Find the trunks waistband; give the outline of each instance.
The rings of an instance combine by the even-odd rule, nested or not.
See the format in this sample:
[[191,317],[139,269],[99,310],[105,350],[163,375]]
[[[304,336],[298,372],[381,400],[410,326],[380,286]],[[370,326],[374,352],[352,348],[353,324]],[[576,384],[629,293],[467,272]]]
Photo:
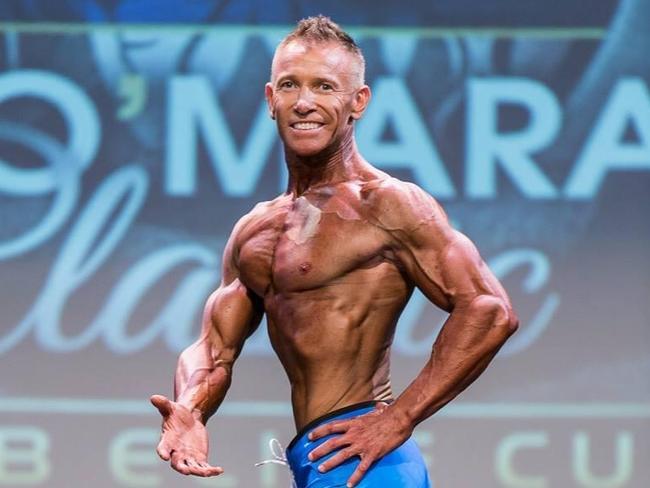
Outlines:
[[310,431],[320,424],[338,416],[356,410],[373,406],[381,402],[390,403],[390,400],[373,400],[354,404],[332,411],[317,418],[309,422],[302,428],[300,430],[288,445],[287,450],[291,450],[293,446],[297,443],[299,439],[306,435]]

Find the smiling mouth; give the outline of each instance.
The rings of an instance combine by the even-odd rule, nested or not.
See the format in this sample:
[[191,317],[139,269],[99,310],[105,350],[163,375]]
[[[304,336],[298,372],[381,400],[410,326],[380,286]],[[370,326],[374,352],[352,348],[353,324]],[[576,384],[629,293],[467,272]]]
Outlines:
[[323,126],[324,124],[316,122],[298,122],[289,125],[294,129],[299,130],[310,130],[317,129]]

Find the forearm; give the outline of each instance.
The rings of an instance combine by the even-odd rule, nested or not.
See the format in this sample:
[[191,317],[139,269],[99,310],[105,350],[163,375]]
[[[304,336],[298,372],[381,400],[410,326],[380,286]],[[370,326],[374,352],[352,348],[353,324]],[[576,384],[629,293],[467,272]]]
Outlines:
[[175,395],[176,401],[191,410],[199,409],[204,424],[217,409],[223,400],[230,385],[233,364],[241,351],[246,338],[255,330],[262,317],[262,308],[255,306],[254,298],[239,280],[233,280],[229,285],[222,286],[209,297],[204,308],[201,336],[198,341],[184,350],[179,359],[175,379]]
[[201,418],[204,423],[212,416],[224,399],[231,382],[232,367],[234,360],[233,355],[216,353],[206,340],[201,340],[186,349],[179,358],[175,379],[175,401],[192,411],[198,409],[201,413]]
[[517,319],[506,300],[491,296],[482,295],[476,298],[466,306],[458,306],[452,312],[443,327],[433,347],[431,356],[422,371],[393,404],[392,408],[404,417],[405,421],[413,427],[436,412],[470,385],[484,370],[506,340],[517,329]]

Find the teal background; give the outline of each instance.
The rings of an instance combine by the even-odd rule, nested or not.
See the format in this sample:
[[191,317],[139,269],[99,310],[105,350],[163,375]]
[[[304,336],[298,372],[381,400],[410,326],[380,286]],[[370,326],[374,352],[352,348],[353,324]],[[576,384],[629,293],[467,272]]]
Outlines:
[[[391,174],[421,185],[442,202],[456,226],[471,238],[510,293],[523,325],[482,377],[458,399],[417,428],[417,439],[428,461],[432,478],[438,487],[645,487],[648,483],[650,416],[650,229],[649,218],[650,122],[649,3],[637,0],[585,3],[492,2],[368,3],[315,5],[311,2],[189,2],[2,2],[0,13],[0,486],[77,487],[212,486],[256,488],[288,486],[288,473],[276,464],[254,469],[253,463],[269,457],[268,438],[277,437],[286,445],[294,435],[286,378],[268,343],[264,326],[245,344],[226,403],[210,423],[212,461],[225,467],[226,475],[208,481],[182,477],[154,457],[159,419],[146,400],[151,393],[170,394],[176,356],[196,336],[202,303],[219,280],[221,248],[235,221],[256,203],[282,192],[287,177],[273,122],[267,117],[262,95],[275,45],[300,17],[322,11],[349,29],[364,51],[373,100],[356,133],[364,157]],[[402,316],[394,344],[392,375],[397,394],[423,366],[444,316],[417,293]]]

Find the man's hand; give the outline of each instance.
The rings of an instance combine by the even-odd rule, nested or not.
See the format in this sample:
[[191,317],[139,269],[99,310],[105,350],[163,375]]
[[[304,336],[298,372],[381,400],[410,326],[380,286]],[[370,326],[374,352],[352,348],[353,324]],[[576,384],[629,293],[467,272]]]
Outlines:
[[193,413],[185,407],[161,395],[153,395],[149,401],[158,409],[163,418],[161,439],[157,447],[157,454],[165,461],[171,461],[172,468],[185,475],[195,475],[204,477],[215,476],[223,473],[223,468],[210,466],[207,462],[208,448],[208,436],[206,428],[201,421],[200,413],[196,409]]
[[309,453],[309,460],[314,461],[338,449],[342,449],[318,467],[319,471],[325,472],[339,465],[346,460],[357,455],[362,461],[348,480],[347,487],[353,487],[361,480],[373,463],[402,444],[410,437],[413,427],[406,422],[404,417],[396,413],[386,403],[379,403],[373,411],[355,418],[330,422],[316,428],[309,435],[309,439],[313,441],[335,433],[341,434],[328,440]]

